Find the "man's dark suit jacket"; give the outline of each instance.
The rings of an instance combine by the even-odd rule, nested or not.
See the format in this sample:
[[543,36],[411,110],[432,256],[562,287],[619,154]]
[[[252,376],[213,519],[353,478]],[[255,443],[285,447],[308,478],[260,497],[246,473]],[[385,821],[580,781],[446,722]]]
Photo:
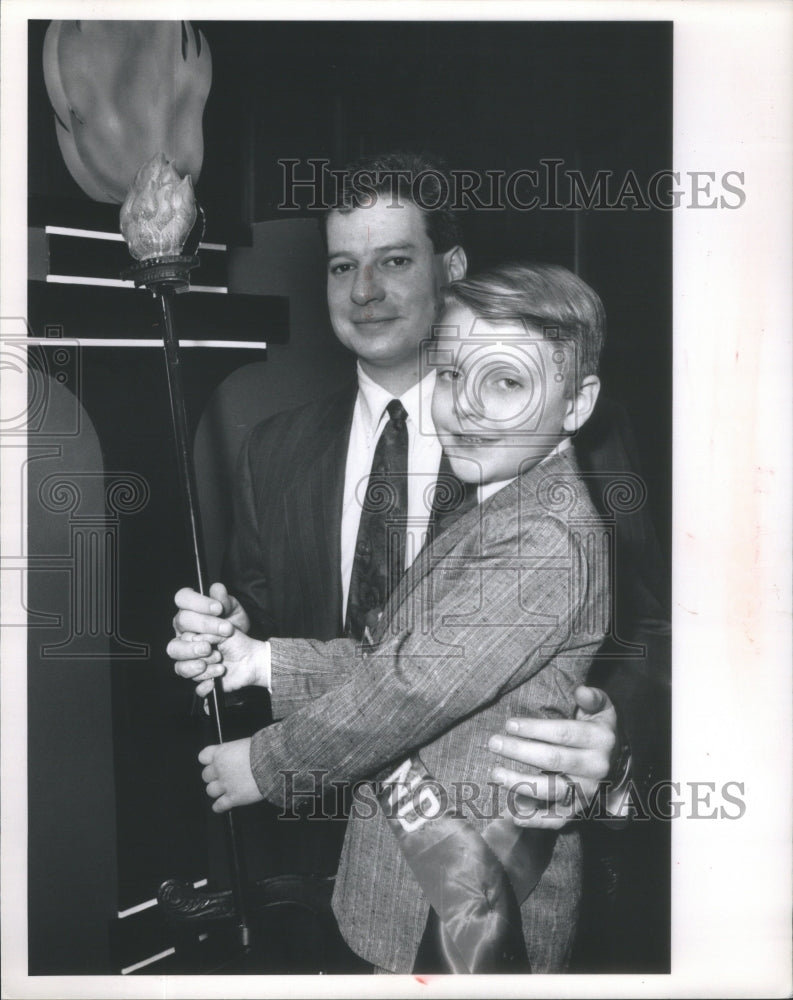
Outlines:
[[329,640],[342,634],[342,591],[340,569],[340,530],[346,456],[357,387],[352,385],[323,399],[293,410],[274,415],[253,428],[242,446],[234,488],[234,521],[224,580],[252,617],[252,634],[262,638],[273,636]]

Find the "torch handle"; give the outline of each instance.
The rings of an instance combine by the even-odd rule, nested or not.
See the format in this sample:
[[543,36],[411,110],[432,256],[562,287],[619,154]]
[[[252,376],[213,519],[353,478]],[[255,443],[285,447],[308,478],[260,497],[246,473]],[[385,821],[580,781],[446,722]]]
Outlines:
[[170,288],[157,291],[163,322],[163,336],[172,420],[175,435],[179,478],[188,520],[190,540],[197,576],[198,589],[203,594],[207,592],[208,582],[203,550],[201,525],[194,466],[190,449],[180,362],[179,344],[172,321],[172,298],[174,293]]
[[[189,439],[181,371],[179,345],[172,318],[172,299],[175,292],[173,288],[160,286],[156,291],[162,318],[167,378],[177,457],[178,472],[196,572],[198,589],[203,594],[208,593],[208,580],[204,552],[194,464]],[[242,946],[248,948],[250,935],[245,912],[243,862],[238,834],[232,811],[225,814],[231,885]],[[218,743],[223,744],[224,706],[221,682],[216,678],[210,695],[207,700]]]

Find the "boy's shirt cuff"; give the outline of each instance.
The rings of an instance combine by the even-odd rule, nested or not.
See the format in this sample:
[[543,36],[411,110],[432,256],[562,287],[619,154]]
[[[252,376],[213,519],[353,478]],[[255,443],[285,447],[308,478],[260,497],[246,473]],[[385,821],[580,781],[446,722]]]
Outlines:
[[261,684],[272,694],[272,661],[271,644],[269,640],[263,641],[263,648],[261,654],[262,659],[261,666]]

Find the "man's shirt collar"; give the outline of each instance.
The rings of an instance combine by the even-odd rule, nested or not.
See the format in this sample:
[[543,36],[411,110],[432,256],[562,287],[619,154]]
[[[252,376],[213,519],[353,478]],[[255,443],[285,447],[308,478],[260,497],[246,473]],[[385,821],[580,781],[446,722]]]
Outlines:
[[431,419],[431,404],[435,378],[435,371],[431,371],[420,381],[412,386],[399,397],[395,397],[364,372],[359,361],[357,368],[360,408],[360,414],[367,437],[370,442],[376,435],[383,421],[387,420],[386,407],[393,398],[399,398],[415,428],[425,427],[432,432]]

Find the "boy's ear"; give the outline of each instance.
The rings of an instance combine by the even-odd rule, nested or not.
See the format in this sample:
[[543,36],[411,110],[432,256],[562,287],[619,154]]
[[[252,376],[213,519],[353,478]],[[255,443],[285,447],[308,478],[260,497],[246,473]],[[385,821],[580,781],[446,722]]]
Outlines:
[[458,245],[443,254],[442,262],[444,275],[446,282],[457,280],[464,278],[467,271],[467,258],[464,249]]
[[600,381],[597,376],[591,375],[584,378],[576,396],[569,401],[567,411],[563,423],[563,429],[568,433],[573,433],[580,429],[591,415],[597,401],[600,389]]

